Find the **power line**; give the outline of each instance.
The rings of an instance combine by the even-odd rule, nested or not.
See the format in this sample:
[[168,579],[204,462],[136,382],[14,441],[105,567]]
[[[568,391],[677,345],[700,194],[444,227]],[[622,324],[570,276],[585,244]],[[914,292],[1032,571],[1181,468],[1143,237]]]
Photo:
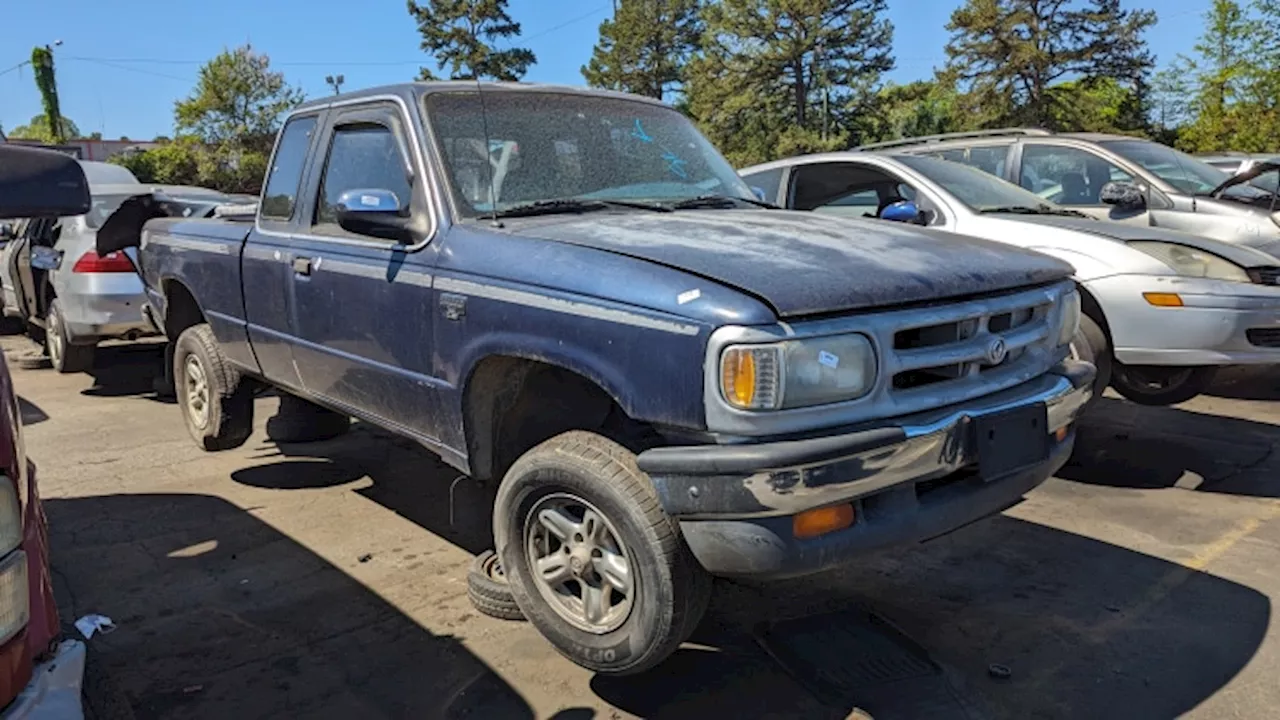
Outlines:
[[127,71],[184,82],[192,82],[192,78],[188,77],[181,77],[139,68],[130,67],[113,61],[94,58],[80,57],[68,57],[64,59],[92,63]]

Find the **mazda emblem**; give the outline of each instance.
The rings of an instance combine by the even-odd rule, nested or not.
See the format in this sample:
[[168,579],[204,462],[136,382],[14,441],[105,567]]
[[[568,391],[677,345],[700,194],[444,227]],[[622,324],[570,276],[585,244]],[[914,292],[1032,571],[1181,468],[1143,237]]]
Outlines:
[[991,340],[986,351],[986,358],[989,365],[997,365],[1004,361],[1007,355],[1007,348],[1005,342],[1002,338],[997,337]]

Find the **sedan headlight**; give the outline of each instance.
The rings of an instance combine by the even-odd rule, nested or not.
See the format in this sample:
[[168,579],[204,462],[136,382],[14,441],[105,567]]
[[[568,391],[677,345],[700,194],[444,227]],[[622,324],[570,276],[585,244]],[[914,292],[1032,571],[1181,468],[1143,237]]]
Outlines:
[[782,341],[770,344],[735,345],[725,348],[720,359],[721,392],[725,400],[734,407],[751,410],[774,410],[828,404],[856,399],[868,393],[874,385],[877,367],[873,346],[866,336],[857,333]]
[[1081,299],[1078,291],[1073,290],[1062,297],[1061,319],[1058,335],[1058,346],[1068,345],[1073,339],[1079,328],[1081,315]]
[[1151,256],[1170,267],[1179,274],[1185,276],[1239,282],[1251,282],[1245,269],[1217,255],[1183,245],[1158,241],[1136,241],[1128,243],[1129,247],[1140,251]]

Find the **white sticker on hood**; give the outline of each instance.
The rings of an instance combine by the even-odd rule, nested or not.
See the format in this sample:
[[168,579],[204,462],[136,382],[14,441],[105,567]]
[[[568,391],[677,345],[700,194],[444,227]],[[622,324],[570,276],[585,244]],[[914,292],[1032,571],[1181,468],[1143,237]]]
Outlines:
[[818,361],[820,364],[833,369],[838,368],[839,362],[838,356],[827,351],[820,351],[818,357]]
[[677,297],[678,304],[686,304],[700,298],[701,294],[700,289],[693,289],[679,294]]

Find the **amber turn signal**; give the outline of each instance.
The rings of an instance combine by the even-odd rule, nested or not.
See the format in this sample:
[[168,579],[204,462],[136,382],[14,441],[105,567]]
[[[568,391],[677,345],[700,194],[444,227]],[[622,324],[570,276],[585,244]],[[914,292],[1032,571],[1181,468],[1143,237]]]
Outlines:
[[1175,293],[1162,293],[1148,292],[1143,294],[1144,299],[1151,305],[1159,307],[1183,307],[1183,302],[1179,295]]
[[1069,425],[1059,428],[1055,433],[1055,440],[1060,443],[1065,440],[1069,433]]
[[855,517],[854,507],[850,504],[845,504],[814,509],[802,512],[793,517],[793,533],[796,538],[804,539],[818,536],[849,527],[853,524]]

